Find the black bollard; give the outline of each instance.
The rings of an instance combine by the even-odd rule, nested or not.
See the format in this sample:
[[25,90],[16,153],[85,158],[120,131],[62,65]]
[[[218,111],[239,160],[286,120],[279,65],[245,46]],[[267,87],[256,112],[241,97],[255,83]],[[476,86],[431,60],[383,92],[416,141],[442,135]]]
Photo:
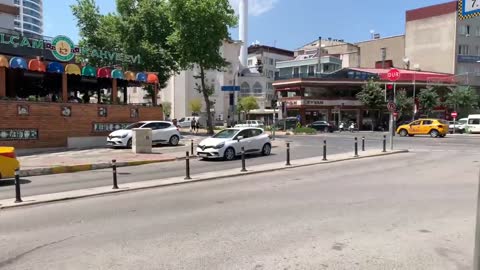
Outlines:
[[363,135],[362,140],[362,151],[365,151],[365,138]]
[[321,160],[326,161],[327,161],[327,142],[328,141],[324,140],[323,149],[323,159]]
[[359,157],[358,152],[358,138],[356,137],[353,139],[355,140],[354,145],[354,157]]
[[242,163],[242,167],[241,172],[247,172],[245,158],[245,149],[243,146],[241,149],[242,153],[241,155]]
[[19,203],[23,202],[21,198],[20,180],[19,171],[17,168],[15,171],[15,177],[14,181],[15,185],[15,190],[16,198],[15,203]]
[[192,179],[191,178],[190,173],[190,156],[188,150],[186,153],[186,177],[183,179],[188,180]]
[[291,166],[290,159],[290,143],[287,142],[286,145],[286,166]]
[[112,160],[112,165],[113,181],[113,188],[114,190],[119,189],[117,179],[117,169],[116,160],[114,160],[116,159]]
[[386,135],[384,135],[383,140],[383,151],[381,152],[386,152],[386,143],[387,139],[386,141]]
[[190,152],[193,157],[194,155],[194,141],[192,138],[191,143],[191,151]]

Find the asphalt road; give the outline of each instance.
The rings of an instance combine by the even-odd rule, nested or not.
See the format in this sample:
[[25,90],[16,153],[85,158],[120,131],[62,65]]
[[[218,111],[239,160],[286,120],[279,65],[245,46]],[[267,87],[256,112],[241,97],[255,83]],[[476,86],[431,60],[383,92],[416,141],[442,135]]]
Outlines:
[[[285,136],[278,139],[282,141],[280,148],[274,148],[272,156],[267,157],[253,156],[248,158],[247,164],[261,164],[278,162],[286,160],[283,141],[291,141],[291,159],[297,159],[320,156],[322,152],[323,140],[326,139],[328,143],[328,154],[353,152],[354,136],[359,137],[359,145],[362,136],[366,136],[366,147],[370,149],[375,148],[380,150],[382,146],[383,134],[379,133],[350,133],[322,134],[315,136]],[[76,173],[22,178],[22,196],[43,194],[105,186],[112,184],[112,173],[110,169]],[[434,139],[429,137],[395,138],[395,148],[400,149],[409,149],[415,151],[455,151],[461,149],[468,151],[475,149],[480,150],[480,137],[452,136],[441,139]],[[173,162],[132,167],[119,168],[119,184],[125,183],[181,176],[185,175],[185,161]],[[229,162],[219,161],[192,160],[191,165],[191,174],[236,168],[240,168],[241,164],[239,160]],[[13,181],[0,181],[0,199],[6,199],[15,197]]]
[[425,142],[436,144],[436,142],[415,138],[417,144],[425,149],[407,154],[343,162],[242,177],[141,191],[38,206],[0,211],[0,269],[46,269],[50,270],[79,269],[224,269],[228,270],[295,269],[370,269],[424,270],[429,269],[471,269],[474,237],[474,220],[480,156],[479,146],[465,145],[459,141],[442,152]]

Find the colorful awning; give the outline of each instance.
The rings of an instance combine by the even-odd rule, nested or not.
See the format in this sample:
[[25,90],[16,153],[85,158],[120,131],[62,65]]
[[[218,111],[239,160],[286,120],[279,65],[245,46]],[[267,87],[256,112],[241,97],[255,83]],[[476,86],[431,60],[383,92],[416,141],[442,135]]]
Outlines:
[[106,68],[99,68],[97,71],[97,77],[100,78],[111,78],[111,77],[112,71],[111,73],[110,69]]
[[91,66],[87,66],[89,65],[82,67],[82,71],[81,75],[83,76],[90,77],[96,77],[96,75],[97,73],[95,68]]
[[81,70],[79,66],[75,64],[67,64],[65,68],[65,73],[71,75],[81,75]]
[[62,64],[57,62],[52,62],[48,64],[47,68],[47,72],[51,73],[55,73],[60,74],[64,73],[64,68]]
[[10,68],[15,69],[27,69],[27,64],[26,60],[20,57],[12,57],[10,60]]
[[9,67],[9,63],[7,58],[5,56],[1,55],[0,56],[0,67],[4,67],[7,68]]
[[148,74],[147,78],[147,82],[153,84],[159,83],[159,80],[157,75],[152,73],[151,73],[149,74]]
[[124,79],[130,81],[135,81],[136,79],[135,73],[130,71],[126,71],[124,74]]
[[122,71],[123,70],[115,69],[111,72],[111,77],[115,79],[124,79],[124,75]]
[[145,73],[137,73],[136,78],[137,81],[142,82],[147,82],[147,74]]
[[41,61],[36,59],[33,59],[29,61],[28,66],[28,70],[32,71],[41,72],[45,72],[46,70],[45,64]]

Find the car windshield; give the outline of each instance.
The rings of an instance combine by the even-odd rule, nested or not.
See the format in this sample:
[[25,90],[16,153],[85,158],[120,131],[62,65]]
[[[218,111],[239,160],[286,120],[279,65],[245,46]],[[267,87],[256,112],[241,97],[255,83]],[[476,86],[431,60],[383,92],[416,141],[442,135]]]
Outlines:
[[125,128],[123,129],[130,130],[135,128],[139,128],[145,124],[146,123],[141,122],[137,122],[137,123],[132,124],[128,126]]
[[222,130],[222,131],[213,136],[213,138],[219,138],[223,139],[227,138],[231,138],[240,130],[236,129],[225,129],[227,130]]

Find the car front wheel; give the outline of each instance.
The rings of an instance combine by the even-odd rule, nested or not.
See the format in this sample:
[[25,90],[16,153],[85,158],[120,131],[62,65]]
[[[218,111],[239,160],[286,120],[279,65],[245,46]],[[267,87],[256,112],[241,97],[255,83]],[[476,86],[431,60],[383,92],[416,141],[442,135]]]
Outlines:
[[169,144],[173,146],[177,146],[179,143],[179,137],[175,135],[171,137],[169,141]]
[[227,148],[224,153],[224,159],[228,161],[230,161],[234,159],[235,157],[235,151],[234,149],[230,147],[231,148]]
[[127,143],[127,148],[132,148],[132,139],[129,139]]
[[262,155],[265,156],[269,156],[271,153],[271,145],[267,143],[267,144],[264,145],[262,149]]

